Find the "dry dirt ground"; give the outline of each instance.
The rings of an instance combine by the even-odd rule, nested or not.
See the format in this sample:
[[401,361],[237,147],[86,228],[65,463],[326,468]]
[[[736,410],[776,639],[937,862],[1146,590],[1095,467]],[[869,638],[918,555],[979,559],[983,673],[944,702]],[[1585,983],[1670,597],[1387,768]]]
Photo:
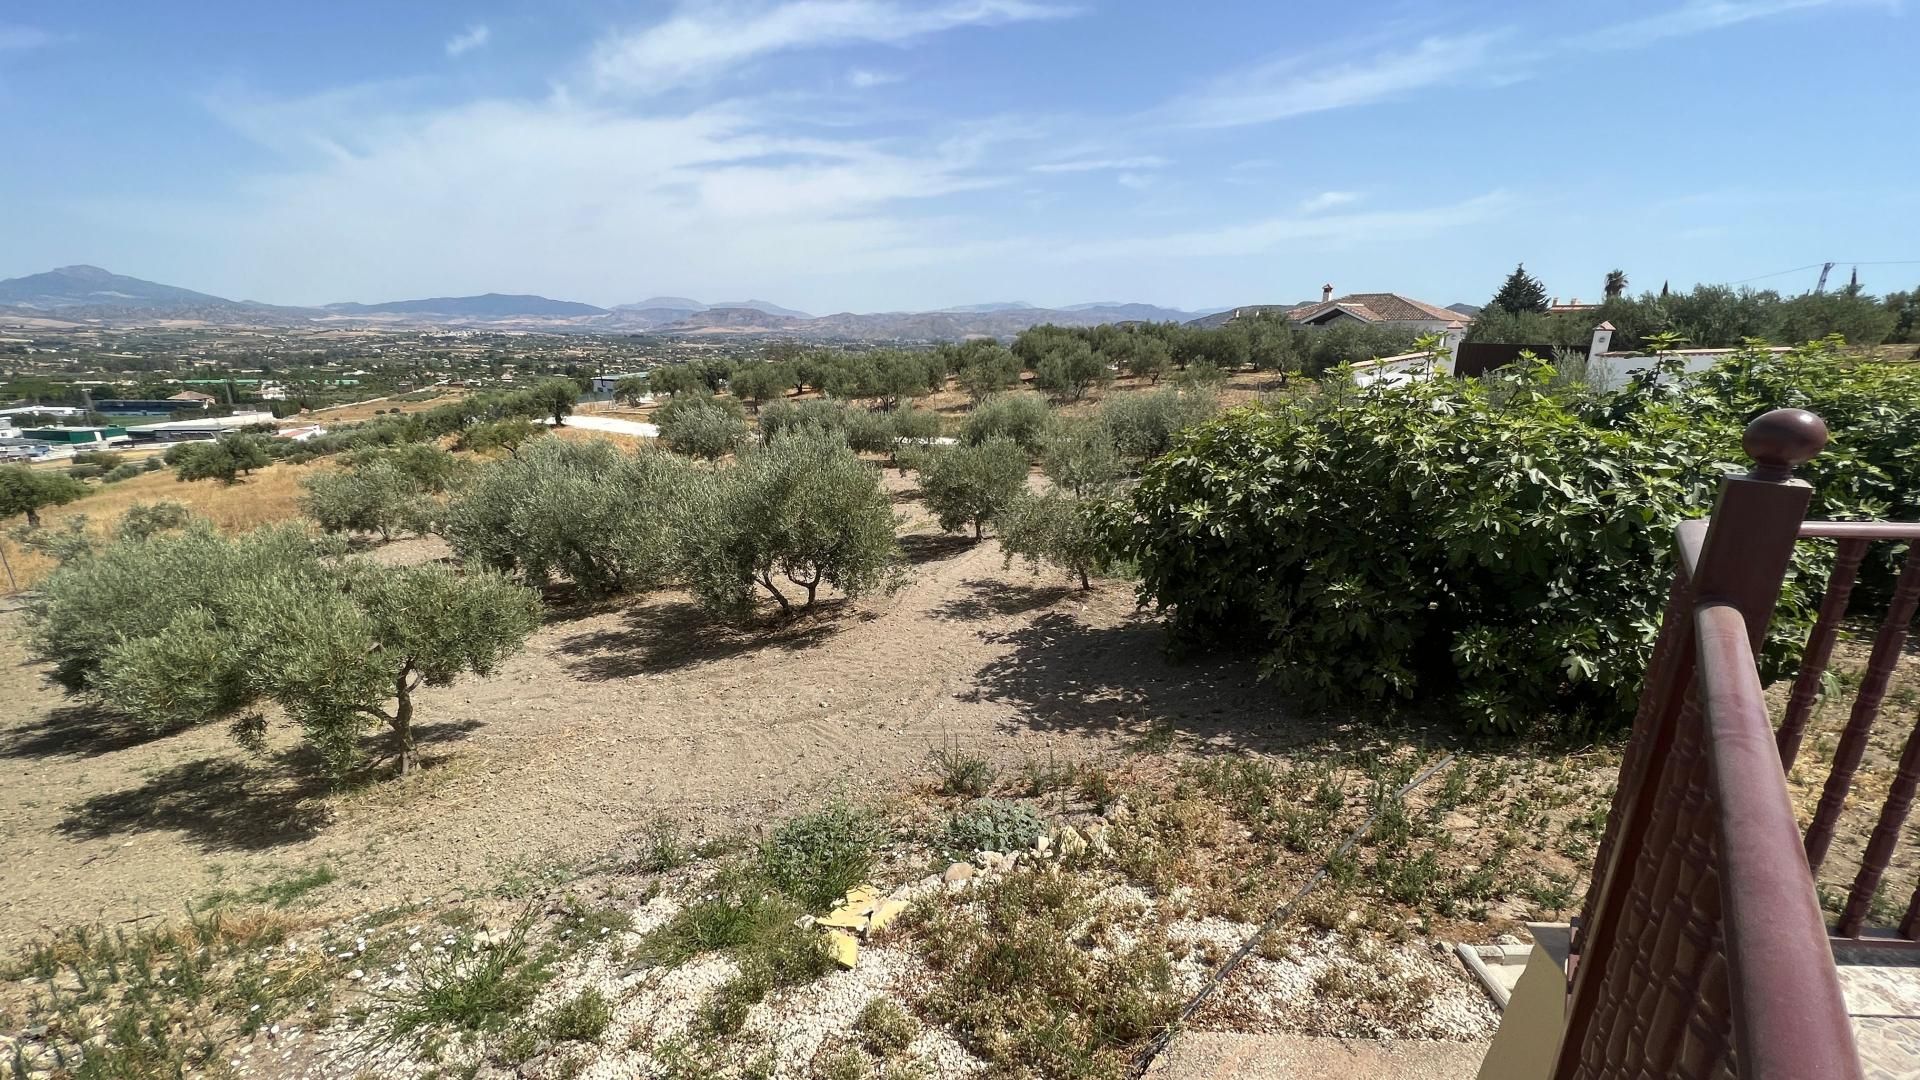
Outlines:
[[[739,632],[705,622],[684,597],[666,592],[615,605],[559,611],[496,676],[421,693],[420,712],[430,768],[415,780],[332,795],[305,778],[294,733],[278,730],[265,757],[247,755],[217,727],[148,738],[67,702],[25,658],[18,611],[0,615],[0,941],[3,950],[60,925],[169,918],[212,892],[242,890],[326,865],[341,881],[318,895],[326,908],[344,911],[496,884],[504,877],[589,857],[663,817],[712,832],[749,828],[836,785],[855,795],[884,793],[924,777],[930,750],[963,745],[1009,766],[1026,757],[1095,758],[1166,727],[1203,745],[1254,749],[1316,738],[1256,686],[1251,664],[1235,661],[1175,667],[1165,661],[1160,627],[1136,610],[1127,584],[1105,582],[1086,594],[1003,565],[998,546],[941,535],[890,474],[907,521],[902,539],[914,572],[896,595]],[[402,545],[388,557],[420,557]]]

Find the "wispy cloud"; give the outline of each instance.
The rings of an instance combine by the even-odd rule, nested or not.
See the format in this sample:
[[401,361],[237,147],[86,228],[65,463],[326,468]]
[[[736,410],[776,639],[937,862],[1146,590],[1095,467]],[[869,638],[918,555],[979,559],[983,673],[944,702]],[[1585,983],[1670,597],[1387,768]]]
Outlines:
[[56,39],[50,32],[34,27],[0,23],[0,52],[9,51],[22,51],[44,47],[53,43]]
[[[532,289],[528,267],[540,267],[541,288],[610,302],[667,288],[667,281],[637,280],[630,252],[645,249],[673,270],[673,290],[717,293],[819,280],[822,265],[840,274],[884,273],[937,260],[942,247],[971,241],[964,227],[940,223],[938,200],[1006,183],[997,159],[1017,132],[993,127],[899,137],[797,134],[748,101],[649,113],[553,98],[536,101],[484,100],[456,106],[431,106],[407,87],[355,87],[285,102],[237,98],[208,102],[228,124],[284,156],[281,167],[215,199],[120,209],[128,220],[172,216],[158,231],[205,229],[224,221],[251,274],[272,272],[284,295],[315,302],[332,299],[330,282],[353,279],[366,296],[397,295],[431,287],[481,291],[520,283]],[[282,261],[330,221],[355,223],[354,254],[292,267]]]
[[1221,76],[1196,92],[1174,99],[1160,110],[1164,118],[1182,127],[1214,128],[1263,123],[1399,98],[1418,90],[1482,77],[1494,58],[1496,46],[1511,36],[1509,31],[1497,30],[1427,38],[1406,49],[1380,48],[1336,58],[1324,55],[1283,57]]
[[1169,160],[1161,156],[1147,155],[1131,157],[1079,159],[1041,163],[1031,167],[1031,171],[1039,173],[1077,173],[1103,171],[1155,169],[1163,168],[1170,164]]
[[1222,227],[1156,235],[1140,235],[1079,243],[1049,244],[1032,252],[1033,257],[1070,261],[1093,261],[1133,258],[1223,258],[1309,248],[1320,250],[1391,240],[1397,243],[1466,227],[1491,219],[1514,202],[1505,191],[1494,191],[1455,203],[1431,207],[1332,214],[1297,213],[1235,223]]
[[1752,2],[1737,0],[1688,0],[1677,7],[1609,27],[1585,39],[1588,44],[1607,48],[1626,49],[1665,39],[1689,36],[1801,11],[1862,2],[1858,0],[1759,0]]
[[446,54],[450,57],[457,57],[472,50],[485,46],[489,42],[491,34],[490,27],[485,24],[476,24],[451,38],[445,44]]
[[867,89],[897,83],[904,80],[904,76],[896,73],[857,68],[850,71],[847,76],[847,83],[857,89]]
[[1316,213],[1350,204],[1361,198],[1357,193],[1340,191],[1327,191],[1303,200],[1299,207],[1301,213]]
[[589,66],[597,89],[647,94],[708,80],[752,59],[794,49],[861,43],[904,44],[932,34],[958,28],[1067,17],[1076,9],[1032,0],[949,0],[926,7],[889,0],[789,0],[771,5],[683,3],[676,14],[660,23],[604,40],[596,50]]
[[1246,68],[1225,72],[1196,90],[1175,97],[1154,112],[1153,119],[1177,127],[1220,128],[1273,122],[1300,116],[1403,99],[1423,90],[1450,86],[1511,83],[1532,77],[1545,57],[1594,48],[1625,50],[1804,11],[1841,6],[1882,6],[1898,0],[1685,0],[1673,8],[1575,36],[1540,36],[1509,25],[1424,37],[1410,47],[1382,43],[1381,38],[1270,58]]

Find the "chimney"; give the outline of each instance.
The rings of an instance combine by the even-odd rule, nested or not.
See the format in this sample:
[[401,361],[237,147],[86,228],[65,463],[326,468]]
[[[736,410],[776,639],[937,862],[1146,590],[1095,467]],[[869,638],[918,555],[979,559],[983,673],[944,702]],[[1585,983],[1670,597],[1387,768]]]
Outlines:
[[1323,284],[1322,290],[1323,294],[1322,299],[1323,303],[1331,300],[1333,293],[1333,286],[1330,284]]

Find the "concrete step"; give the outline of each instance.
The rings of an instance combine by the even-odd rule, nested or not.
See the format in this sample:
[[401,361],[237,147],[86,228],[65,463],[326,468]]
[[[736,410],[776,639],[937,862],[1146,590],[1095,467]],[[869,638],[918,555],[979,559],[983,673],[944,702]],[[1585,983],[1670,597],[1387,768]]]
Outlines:
[[1150,1067],[1146,1075],[1154,1080],[1293,1080],[1297,1078],[1323,1078],[1341,1080],[1472,1080],[1490,1044],[1483,1042],[1394,1041],[1352,1040],[1322,1037],[1182,1031]]

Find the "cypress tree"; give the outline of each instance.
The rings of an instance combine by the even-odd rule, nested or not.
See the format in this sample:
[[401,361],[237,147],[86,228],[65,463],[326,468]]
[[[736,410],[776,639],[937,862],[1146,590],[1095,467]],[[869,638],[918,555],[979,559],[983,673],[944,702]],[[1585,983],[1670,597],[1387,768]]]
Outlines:
[[1544,313],[1548,307],[1548,301],[1543,283],[1539,279],[1527,274],[1524,269],[1524,264],[1518,264],[1488,305],[1513,313],[1531,312]]

